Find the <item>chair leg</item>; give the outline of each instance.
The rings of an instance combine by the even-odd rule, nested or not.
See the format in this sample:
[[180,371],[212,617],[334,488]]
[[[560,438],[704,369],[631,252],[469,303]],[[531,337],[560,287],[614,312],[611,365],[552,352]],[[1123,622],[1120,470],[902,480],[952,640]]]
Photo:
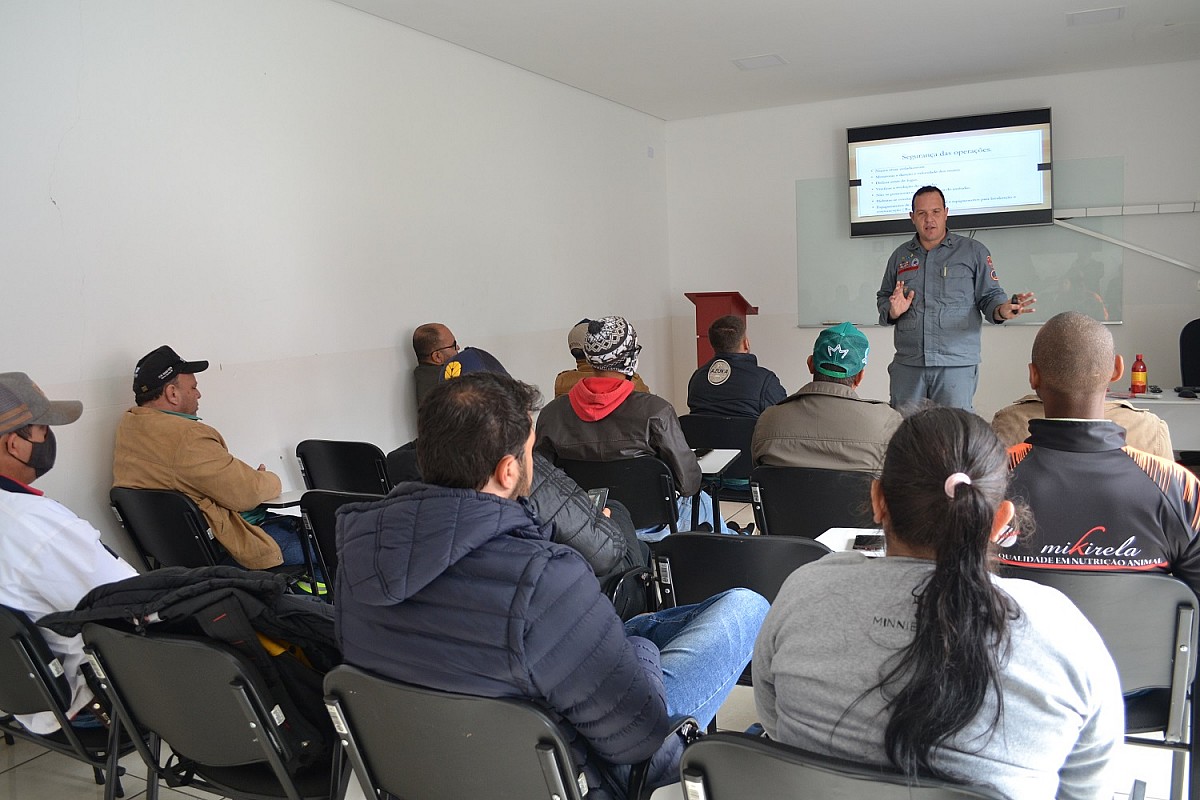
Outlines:
[[9,733],[5,733],[3,737],[6,745],[11,746],[15,745],[15,740],[13,736]]
[[[1171,783],[1170,796],[1172,800],[1184,800],[1183,787],[1188,766],[1189,754],[1182,751],[1173,751],[1172,756]],[[1189,795],[1195,797],[1200,796],[1193,784],[1189,789]]]
[[105,785],[105,779],[104,772],[98,767],[93,767],[94,777],[95,783],[102,786]]

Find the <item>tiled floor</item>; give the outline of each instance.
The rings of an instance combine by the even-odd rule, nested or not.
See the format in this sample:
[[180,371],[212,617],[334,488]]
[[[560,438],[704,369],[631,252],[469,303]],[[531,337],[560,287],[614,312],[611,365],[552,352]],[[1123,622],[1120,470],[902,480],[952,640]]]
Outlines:
[[[19,740],[13,747],[0,744],[0,800],[103,800],[103,787],[94,784],[91,768],[71,759]],[[1122,778],[1117,783],[1125,792],[1136,777],[1148,783],[1147,797],[1165,800],[1169,795],[1170,755],[1165,751],[1148,748],[1124,746],[1119,754]],[[756,720],[752,687],[736,687],[718,715],[719,728],[726,730],[743,730]],[[126,798],[132,800],[145,795],[145,770],[136,754],[131,754],[121,761],[127,771],[123,779]],[[722,514],[741,524],[754,520],[749,504],[723,503]],[[198,798],[214,799],[214,795],[190,789],[176,790],[160,787],[160,796],[165,800],[194,800]],[[673,800],[682,796],[678,788],[665,787],[654,794],[654,800]],[[364,800],[363,793],[355,781],[351,781],[349,800]],[[1125,798],[1126,794],[1118,793],[1114,798]]]

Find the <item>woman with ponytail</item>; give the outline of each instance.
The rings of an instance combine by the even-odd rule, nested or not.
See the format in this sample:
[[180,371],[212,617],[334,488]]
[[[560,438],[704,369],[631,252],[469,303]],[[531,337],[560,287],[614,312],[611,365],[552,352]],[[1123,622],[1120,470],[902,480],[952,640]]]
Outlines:
[[985,421],[962,410],[940,407],[921,410],[903,421],[887,448],[882,477],[871,486],[873,517],[885,531],[886,557],[872,559],[856,552],[833,553],[796,571],[786,580],[759,633],[753,663],[755,698],[761,722],[770,738],[818,753],[894,767],[915,780],[927,775],[995,789],[1012,799],[1112,797],[1106,766],[1124,734],[1123,704],[1115,667],[1096,631],[1066,597],[1049,587],[992,575],[992,540],[1007,531],[1015,506],[1005,498],[1008,476],[1006,453]]

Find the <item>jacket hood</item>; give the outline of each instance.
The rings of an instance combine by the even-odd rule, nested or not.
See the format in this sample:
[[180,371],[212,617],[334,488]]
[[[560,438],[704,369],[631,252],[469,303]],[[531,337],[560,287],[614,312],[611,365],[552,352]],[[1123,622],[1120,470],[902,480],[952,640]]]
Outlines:
[[388,497],[377,501],[349,504],[338,510],[339,585],[344,581],[354,584],[357,598],[365,604],[387,606],[409,599],[456,563],[488,541],[502,536],[550,540],[550,528],[539,524],[524,498],[515,501],[468,489],[454,489],[407,482],[396,487]]
[[633,381],[620,378],[598,377],[587,377],[575,384],[568,394],[569,401],[573,410],[582,420],[592,422],[600,420],[612,413],[634,391]]

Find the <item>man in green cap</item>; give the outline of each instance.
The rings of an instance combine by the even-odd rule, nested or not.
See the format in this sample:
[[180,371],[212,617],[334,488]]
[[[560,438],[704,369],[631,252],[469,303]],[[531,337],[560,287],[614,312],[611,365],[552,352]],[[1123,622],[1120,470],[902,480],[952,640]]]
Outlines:
[[867,337],[848,322],[821,331],[807,363],[813,380],[786,399],[764,411],[755,428],[752,443],[752,456],[755,465],[798,467],[876,472],[880,470],[888,441],[902,418],[886,402],[861,398],[855,393],[864,376],[869,348]]

